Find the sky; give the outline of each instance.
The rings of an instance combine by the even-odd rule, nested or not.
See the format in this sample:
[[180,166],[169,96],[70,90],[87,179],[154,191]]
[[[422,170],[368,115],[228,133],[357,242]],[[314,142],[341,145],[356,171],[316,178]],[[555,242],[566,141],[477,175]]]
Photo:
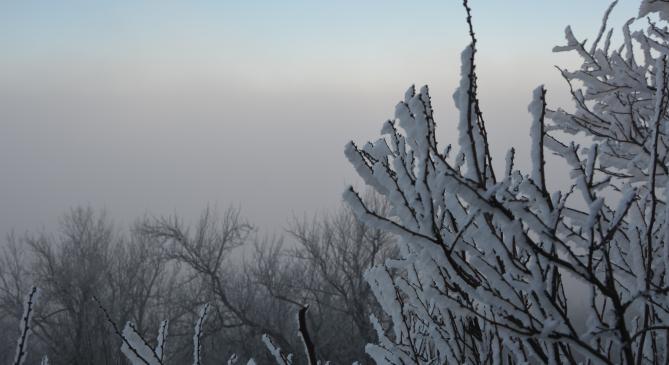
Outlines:
[[[82,204],[105,210],[119,226],[126,226],[138,217],[177,214],[192,221],[206,205],[222,210],[231,205],[240,207],[243,215],[265,232],[280,233],[292,217],[312,216],[338,207],[345,187],[360,183],[342,153],[349,139],[361,143],[378,137],[382,122],[393,116],[394,106],[411,84],[430,86],[436,111],[439,140],[454,143],[457,123],[451,95],[458,83],[460,52],[468,43],[464,13],[460,0],[219,1],[97,0],[0,0],[0,234],[54,229],[64,211]],[[608,0],[470,0],[479,44],[480,97],[495,155],[502,157],[508,147],[517,146],[520,158],[527,156],[529,116],[527,108],[533,88],[546,83],[550,107],[570,106],[565,84],[553,65],[576,66],[573,56],[552,53],[552,46],[563,43],[565,25],[571,24],[578,38],[594,39]],[[621,0],[612,17],[614,27],[637,15],[638,0]]]

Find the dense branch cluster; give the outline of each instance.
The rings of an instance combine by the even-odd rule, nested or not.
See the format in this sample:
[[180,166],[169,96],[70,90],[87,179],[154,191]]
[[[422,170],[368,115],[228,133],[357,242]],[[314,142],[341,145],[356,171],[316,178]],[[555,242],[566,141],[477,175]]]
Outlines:
[[[645,30],[630,31],[632,20],[624,25],[622,46],[611,49],[612,31],[605,25],[615,2],[607,12],[599,35],[589,48],[566,29],[567,46],[556,47],[556,51],[575,51],[584,61],[579,71],[561,70],[571,89],[576,111],[546,109],[546,89],[538,86],[529,105],[532,171],[522,172],[514,166],[514,150],[508,152],[505,171],[498,175],[493,168],[485,125],[477,93],[475,65],[476,37],[471,30],[472,41],[462,54],[462,79],[453,97],[459,112],[459,149],[439,148],[435,135],[435,121],[428,89],[409,89],[395,109],[395,118],[384,123],[381,139],[361,146],[349,143],[345,153],[365,183],[387,198],[391,205],[390,215],[383,215],[366,206],[352,187],[344,196],[363,222],[399,235],[401,256],[369,271],[367,277],[392,324],[389,329],[377,324],[378,342],[367,349],[378,363],[402,364],[469,363],[664,363],[669,360],[669,214],[667,210],[667,125],[669,32],[651,22]],[[570,167],[571,186],[564,190],[548,191],[545,154],[546,148],[561,157]],[[567,135],[584,132],[589,145],[583,148]],[[574,296],[588,296],[586,308],[573,306]],[[471,31],[470,10],[464,1]],[[567,287],[586,288],[570,292]]]

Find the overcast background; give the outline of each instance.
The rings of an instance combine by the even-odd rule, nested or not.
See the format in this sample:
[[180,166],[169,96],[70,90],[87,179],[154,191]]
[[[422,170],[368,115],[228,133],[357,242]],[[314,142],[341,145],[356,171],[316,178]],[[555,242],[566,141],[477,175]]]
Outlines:
[[[117,224],[126,225],[139,216],[177,213],[192,220],[207,203],[220,209],[232,204],[241,206],[244,215],[267,232],[280,232],[291,215],[309,215],[338,206],[344,187],[358,182],[342,151],[348,139],[363,142],[378,136],[382,122],[393,114],[394,106],[410,84],[430,84],[437,115],[440,140],[453,142],[456,131],[451,95],[458,83],[460,51],[469,43],[460,0],[216,1],[104,1],[0,0],[0,234],[55,227],[61,214],[72,206],[85,205],[106,209]],[[526,110],[533,87],[545,82],[550,106],[569,105],[565,87],[553,65],[574,65],[572,56],[552,54],[552,46],[563,43],[564,25],[571,24],[578,37],[593,39],[609,0],[471,0],[480,47],[478,62],[481,98],[495,152],[502,153],[513,144],[526,161],[529,118]],[[638,0],[621,0],[612,21],[617,25],[637,14]]]

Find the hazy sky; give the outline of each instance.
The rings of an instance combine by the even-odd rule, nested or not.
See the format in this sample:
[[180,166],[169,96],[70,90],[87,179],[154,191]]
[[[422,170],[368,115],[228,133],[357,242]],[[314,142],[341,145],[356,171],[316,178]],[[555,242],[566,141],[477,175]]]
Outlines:
[[[313,1],[148,1],[126,0],[104,1],[0,0],[0,234],[54,227],[62,213],[76,204],[104,208],[120,225],[146,213],[157,215],[177,213],[192,219],[207,203],[224,209],[229,203],[241,206],[244,214],[263,229],[279,231],[291,215],[309,215],[336,206],[346,185],[357,181],[343,154],[343,146],[350,138],[361,143],[377,136],[382,122],[393,114],[394,106],[411,83],[431,85],[441,140],[453,141],[456,130],[451,95],[458,82],[460,52],[468,43],[461,0],[417,1],[361,0]],[[563,43],[564,26],[571,23],[577,36],[593,39],[609,0],[470,0],[480,44],[479,70],[481,98],[495,152],[517,144],[521,154],[527,151],[529,117],[526,110],[533,87],[547,83],[550,105],[569,105],[564,86],[552,65],[574,64],[570,56],[552,54],[551,46]],[[637,14],[638,0],[621,0],[613,18],[616,25]]]

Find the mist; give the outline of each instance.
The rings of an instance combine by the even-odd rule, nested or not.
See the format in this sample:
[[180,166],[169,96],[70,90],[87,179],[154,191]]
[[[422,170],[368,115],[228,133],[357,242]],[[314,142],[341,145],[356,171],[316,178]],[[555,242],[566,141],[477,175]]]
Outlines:
[[[0,64],[0,169],[4,175],[0,192],[0,233],[55,227],[59,214],[79,204],[103,208],[122,226],[143,215],[179,214],[194,220],[203,207],[238,205],[249,219],[269,232],[282,232],[287,219],[336,206],[346,185],[358,182],[343,155],[343,145],[350,140],[364,140],[376,135],[379,123],[393,115],[393,107],[408,86],[430,84],[443,142],[454,142],[456,117],[451,97],[459,76],[459,54],[467,42],[461,6],[428,1],[413,4],[372,2],[360,6],[347,2],[329,4],[249,2],[244,5],[225,2],[118,2],[94,5],[83,2],[51,3],[42,1],[5,2],[1,6],[0,47],[6,50]],[[561,43],[567,21],[577,30],[592,35],[607,1],[579,4],[589,10],[569,15],[570,2],[537,3],[528,1],[500,4],[485,0],[476,6],[481,48],[479,56],[480,92],[495,150],[503,151],[515,144],[522,154],[528,136],[520,132],[530,123],[526,109],[532,89],[543,82],[549,88],[549,104],[569,105],[565,84],[553,65],[570,63],[570,57],[551,53],[552,46]],[[636,4],[629,0],[618,7],[616,22]]]

